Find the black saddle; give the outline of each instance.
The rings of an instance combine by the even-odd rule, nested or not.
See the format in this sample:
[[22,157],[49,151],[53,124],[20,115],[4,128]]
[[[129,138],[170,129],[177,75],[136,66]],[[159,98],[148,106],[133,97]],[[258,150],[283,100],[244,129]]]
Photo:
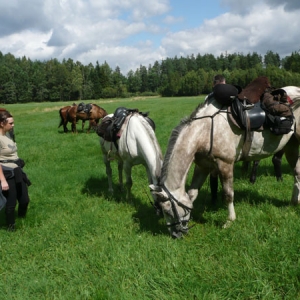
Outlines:
[[154,121],[150,118],[148,117],[149,113],[150,112],[142,113],[144,112],[139,112],[138,109],[128,109],[124,107],[120,107],[118,108],[117,108],[113,116],[111,117],[107,117],[103,118],[101,122],[97,127],[96,129],[96,133],[101,137],[107,141],[115,142],[114,143],[115,145],[118,150],[118,147],[116,142],[120,137],[118,133],[124,123],[127,116],[134,113],[138,113],[144,117],[149,124],[153,129],[155,132],[155,125]]
[[262,127],[265,122],[266,118],[266,113],[261,106],[261,102],[258,102],[254,104],[252,103],[247,102],[246,100],[242,101],[237,97],[236,96],[231,105],[231,109],[232,115],[235,120],[240,127],[244,129],[247,129],[253,131],[257,130]]
[[91,109],[92,109],[92,104],[90,103],[86,104],[82,102],[83,103],[80,103],[77,107],[77,111],[78,113],[83,112],[87,113],[88,114],[89,114]]

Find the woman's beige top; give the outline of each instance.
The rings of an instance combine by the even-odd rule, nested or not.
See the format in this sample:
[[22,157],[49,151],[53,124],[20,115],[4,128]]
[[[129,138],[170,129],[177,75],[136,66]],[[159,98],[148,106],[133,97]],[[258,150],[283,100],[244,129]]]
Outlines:
[[16,160],[19,158],[17,152],[17,146],[15,142],[5,135],[0,135],[0,163],[5,166],[13,168],[17,168],[17,164],[13,163],[7,163],[1,161],[12,160]]

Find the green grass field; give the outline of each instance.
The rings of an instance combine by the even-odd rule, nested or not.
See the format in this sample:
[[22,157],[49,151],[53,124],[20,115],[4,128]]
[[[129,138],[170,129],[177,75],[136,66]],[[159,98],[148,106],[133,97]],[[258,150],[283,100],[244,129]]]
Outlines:
[[[150,194],[144,168],[139,166],[133,168],[133,203],[126,203],[123,193],[117,192],[112,196],[108,194],[108,186],[98,138],[94,132],[87,134],[80,130],[81,120],[78,125],[78,134],[66,133],[59,127],[59,108],[72,103],[55,103],[34,103],[4,106],[14,115],[19,156],[26,161],[25,170],[33,184],[29,188],[31,200],[27,217],[16,221],[17,231],[6,232],[3,210],[0,215],[0,299],[73,299],[173,299],[300,299],[300,242],[298,238],[300,233],[299,208],[290,205],[293,182],[292,173],[284,158],[283,163],[283,182],[276,182],[270,157],[262,161],[259,167],[257,181],[253,186],[241,173],[241,163],[236,164],[235,175],[235,204],[237,219],[229,229],[221,229],[227,217],[227,206],[222,202],[219,190],[218,211],[213,210],[210,201],[209,184],[205,182],[193,209],[191,225],[195,225],[184,239],[174,241],[169,235],[163,219],[156,216],[150,202]],[[204,97],[185,98],[142,98],[98,101],[94,102],[112,113],[119,105],[150,112],[150,116],[156,123],[156,133],[163,152],[165,153],[169,135],[182,118],[190,114]],[[117,164],[112,162],[115,188],[117,188]]]

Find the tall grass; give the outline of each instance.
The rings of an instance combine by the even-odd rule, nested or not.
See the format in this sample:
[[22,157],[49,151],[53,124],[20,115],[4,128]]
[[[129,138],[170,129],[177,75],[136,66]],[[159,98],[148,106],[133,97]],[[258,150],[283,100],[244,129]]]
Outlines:
[[[300,299],[300,273],[299,208],[290,205],[293,181],[292,174],[285,160],[283,160],[283,182],[276,182],[270,158],[263,160],[259,166],[257,182],[253,185],[241,173],[239,163],[235,170],[235,203],[237,219],[229,229],[221,229],[227,217],[227,207],[222,201],[220,192],[217,212],[211,207],[208,183],[201,189],[192,214],[194,227],[183,240],[172,240],[169,236],[163,219],[156,216],[151,206],[145,170],[141,165],[133,168],[133,203],[127,203],[124,199],[125,195],[118,191],[112,196],[108,192],[108,186],[98,138],[95,133],[86,134],[80,130],[81,121],[78,125],[79,134],[63,133],[63,129],[57,127],[59,123],[58,109],[70,103],[31,103],[5,106],[14,115],[16,136],[19,154],[26,162],[25,169],[33,184],[29,189],[31,200],[27,217],[16,222],[17,232],[6,232],[3,211],[0,216],[1,225],[0,236],[0,299],[201,299]],[[127,99],[95,102],[110,113],[120,105],[149,112],[156,123],[156,133],[164,154],[171,131],[185,115],[189,115],[203,98],[153,98]],[[114,184],[117,190],[117,165],[112,163]]]

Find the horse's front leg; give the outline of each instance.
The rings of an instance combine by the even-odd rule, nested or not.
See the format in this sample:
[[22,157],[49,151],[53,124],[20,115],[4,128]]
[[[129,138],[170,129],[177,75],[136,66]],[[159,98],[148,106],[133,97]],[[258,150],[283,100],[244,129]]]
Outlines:
[[219,171],[220,177],[222,183],[223,191],[223,196],[228,206],[228,220],[225,224],[224,227],[228,227],[231,223],[233,221],[237,218],[236,217],[233,201],[234,201],[233,177],[234,164],[227,163],[219,161],[218,164]]
[[201,188],[205,181],[209,173],[210,172],[200,169],[195,163],[194,170],[192,178],[192,181],[188,191],[189,198],[193,201],[197,198],[199,189]]
[[83,132],[85,124],[85,120],[82,120],[82,132]]
[[97,123],[95,119],[90,119],[89,122],[89,126],[87,132],[88,134],[93,127],[94,131],[96,127],[98,123]]

